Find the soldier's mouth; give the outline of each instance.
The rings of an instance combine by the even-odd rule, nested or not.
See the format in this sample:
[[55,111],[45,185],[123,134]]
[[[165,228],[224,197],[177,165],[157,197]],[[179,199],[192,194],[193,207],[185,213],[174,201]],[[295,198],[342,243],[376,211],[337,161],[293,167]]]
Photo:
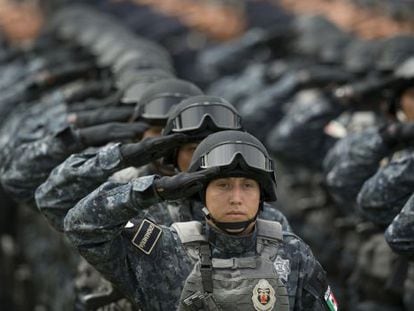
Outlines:
[[238,219],[243,217],[244,219],[246,216],[246,214],[242,212],[234,211],[230,212],[229,212],[225,214],[226,216],[226,218],[234,219]]

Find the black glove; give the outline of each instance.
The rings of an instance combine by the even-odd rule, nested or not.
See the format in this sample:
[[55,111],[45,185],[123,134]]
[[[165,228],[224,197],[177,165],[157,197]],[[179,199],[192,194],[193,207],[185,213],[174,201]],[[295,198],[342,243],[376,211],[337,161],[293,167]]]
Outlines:
[[353,79],[353,75],[345,71],[343,71],[338,68],[331,68],[327,66],[316,65],[297,71],[297,80],[301,87],[318,87],[327,85],[332,84],[340,84],[347,83]]
[[173,200],[188,197],[202,190],[205,185],[220,172],[220,167],[213,167],[201,171],[193,172],[182,172],[174,176],[165,176],[159,178],[154,181],[154,187],[156,191],[161,198],[165,200]]
[[380,134],[387,145],[391,148],[404,148],[410,146],[414,146],[414,122],[405,122],[403,123],[392,123],[385,126],[380,129]]
[[82,111],[74,113],[68,115],[68,122],[75,125],[76,127],[81,128],[105,123],[118,121],[119,122],[125,122],[129,120],[132,115],[134,111],[134,107],[106,107],[92,110]]
[[165,136],[147,138],[137,143],[121,145],[120,148],[121,153],[126,164],[138,167],[149,163],[154,160],[161,158],[166,155],[173,151],[174,149],[187,143],[194,142],[200,140],[199,138],[186,135],[181,133],[174,134]]
[[76,131],[78,135],[82,144],[86,146],[101,146],[107,143],[112,142],[116,142],[128,139],[140,139],[145,131],[149,128],[149,125],[143,122],[129,123],[118,123],[114,122],[83,128]]

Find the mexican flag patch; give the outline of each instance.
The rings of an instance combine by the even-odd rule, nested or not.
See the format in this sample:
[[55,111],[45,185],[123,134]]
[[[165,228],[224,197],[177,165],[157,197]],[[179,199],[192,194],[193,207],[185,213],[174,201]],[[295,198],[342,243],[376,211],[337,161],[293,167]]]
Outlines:
[[330,288],[330,286],[328,286],[327,290],[324,295],[324,298],[327,305],[330,311],[337,311],[338,309],[338,305],[334,296]]

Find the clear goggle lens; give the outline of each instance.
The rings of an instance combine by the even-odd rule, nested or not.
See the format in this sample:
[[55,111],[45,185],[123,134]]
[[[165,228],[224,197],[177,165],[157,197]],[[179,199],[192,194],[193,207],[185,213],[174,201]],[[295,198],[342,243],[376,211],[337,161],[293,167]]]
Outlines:
[[228,129],[241,129],[241,122],[240,118],[237,114],[227,107],[222,105],[198,105],[194,106],[190,106],[184,110],[177,116],[173,122],[174,127],[172,131],[177,132],[188,130],[194,130],[199,129],[202,125],[204,121],[206,116],[209,116],[216,126],[221,128]]
[[249,144],[243,143],[224,143],[226,144],[219,145],[204,155],[201,159],[201,168],[206,168],[220,166],[226,166],[232,164],[236,156],[240,154],[248,166],[264,171],[269,172],[273,172],[273,164],[272,160],[265,155],[261,150],[254,146]]

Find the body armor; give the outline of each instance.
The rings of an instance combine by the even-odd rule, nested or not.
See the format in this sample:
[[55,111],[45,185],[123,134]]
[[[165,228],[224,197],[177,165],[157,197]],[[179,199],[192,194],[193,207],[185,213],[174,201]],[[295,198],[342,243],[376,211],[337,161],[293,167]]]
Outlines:
[[206,237],[202,232],[202,225],[198,222],[176,223],[172,226],[177,232],[189,255],[196,263],[191,273],[186,280],[181,296],[179,310],[268,310],[289,311],[287,288],[276,272],[274,262],[278,253],[279,246],[283,241],[281,225],[276,222],[257,219],[257,232],[256,255],[251,257],[238,257],[225,259],[219,258],[211,258],[210,246]]

